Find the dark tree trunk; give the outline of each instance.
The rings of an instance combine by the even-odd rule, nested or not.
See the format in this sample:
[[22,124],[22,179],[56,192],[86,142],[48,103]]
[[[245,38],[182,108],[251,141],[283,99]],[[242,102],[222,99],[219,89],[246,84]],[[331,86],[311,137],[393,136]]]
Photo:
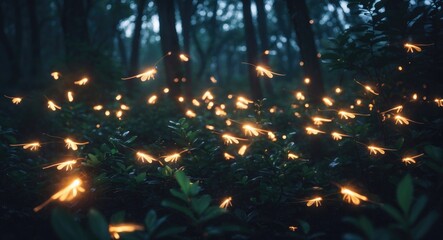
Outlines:
[[[257,65],[257,45],[254,28],[252,20],[251,7],[251,0],[242,0],[243,8],[242,6],[243,14],[243,20],[245,28],[245,35],[247,50],[247,61],[252,64]],[[261,100],[263,97],[258,77],[254,67],[248,66],[249,78],[249,82],[252,96],[254,100]]]
[[126,49],[124,41],[122,37],[123,33],[121,31],[117,30],[117,36],[116,34],[118,44],[118,48],[121,62],[121,64],[126,70],[128,63],[128,61]]
[[313,31],[309,22],[310,20],[307,6],[305,0],[287,0],[287,7],[295,29],[297,41],[300,50],[301,60],[304,62],[303,69],[306,78],[310,78],[310,84],[307,85],[307,95],[312,103],[317,104],[321,102],[324,95],[324,88],[322,78],[320,63],[317,54],[317,49],[315,43]]
[[[267,66],[269,65],[269,55],[264,53],[266,51],[264,50],[269,50],[269,41],[267,27],[267,16],[266,14],[264,0],[256,0],[257,12],[258,30],[260,41],[260,47],[261,45],[260,51],[261,55],[262,63]],[[263,78],[265,89],[269,96],[273,96],[274,94],[272,83],[271,79]]]
[[[179,9],[181,20],[182,29],[183,45],[183,50],[186,55],[190,56],[190,39],[191,23],[191,19],[193,8],[192,0],[179,0]],[[189,99],[192,98],[192,90],[191,86],[192,82],[192,73],[191,64],[192,58],[189,58],[189,61],[184,63],[185,70],[184,74],[185,80],[186,78],[185,91],[186,95]]]
[[134,75],[138,74],[139,68],[140,43],[141,38],[141,34],[142,20],[147,1],[145,0],[137,0],[137,12],[135,22],[134,33],[132,40],[131,50],[131,54],[129,66],[129,75]]
[[40,27],[38,18],[37,13],[37,4],[36,6],[37,1],[35,0],[28,0],[27,3],[29,14],[30,27],[31,35],[30,41],[31,49],[31,73],[33,78],[37,78],[40,77],[41,65],[41,56],[40,31]]
[[166,81],[167,85],[170,90],[169,94],[173,99],[177,99],[181,92],[180,85],[181,87],[181,65],[178,56],[180,52],[178,37],[175,27],[176,22],[175,15],[174,0],[156,0],[155,2],[157,6],[158,13],[160,25],[160,29],[161,45],[163,54],[167,54],[171,51],[171,56],[165,58],[164,60]]
[[89,38],[87,22],[88,14],[86,1],[80,0],[64,0],[62,19],[63,35],[65,46],[65,56],[69,74],[73,79],[78,79],[90,72],[90,64],[91,64],[89,56]]
[[288,23],[288,16],[284,0],[276,0],[274,3],[275,15],[277,19],[277,23],[286,39],[285,46],[284,56],[286,56],[286,61],[285,68],[286,79],[289,81],[293,79],[294,75],[293,70],[295,67],[294,50],[291,44],[292,34],[293,30],[290,27]]
[[[7,59],[9,59],[10,66],[11,70],[11,74],[8,78],[7,83],[9,87],[14,87],[18,85],[20,73],[20,67],[19,58],[14,50],[14,49],[13,45],[6,34],[4,30],[5,29],[5,25],[3,17],[4,15],[4,11],[2,8],[2,4],[0,4],[0,44],[3,45],[3,48],[6,54]],[[19,29],[21,33],[21,26],[19,27],[16,25],[16,30]],[[16,8],[15,14],[19,13]],[[15,16],[19,18],[22,16]],[[17,21],[15,24],[18,24]]]

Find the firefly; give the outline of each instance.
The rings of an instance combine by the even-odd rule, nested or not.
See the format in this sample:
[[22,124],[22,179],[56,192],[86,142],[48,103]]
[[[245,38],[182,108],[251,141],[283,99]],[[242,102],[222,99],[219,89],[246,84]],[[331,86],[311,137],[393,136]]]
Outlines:
[[211,76],[210,79],[211,82],[215,84],[216,82],[217,84],[217,79],[213,76]]
[[205,99],[211,100],[215,99],[214,98],[211,92],[209,90],[205,92],[202,96],[202,100],[207,100]]
[[222,137],[225,141],[225,144],[239,144],[239,140],[247,140],[245,139],[239,138],[232,136],[228,134],[223,134]]
[[12,144],[9,146],[21,146],[24,150],[28,149],[32,151],[37,151],[41,146],[39,142],[32,142],[32,143],[16,144]]
[[215,114],[218,116],[226,116],[227,114],[222,108],[218,107],[216,107],[215,110]]
[[288,229],[293,232],[295,232],[298,228],[299,227],[293,226],[289,226]]
[[300,158],[299,157],[299,156],[293,153],[288,153],[288,159],[293,160]]
[[93,107],[94,110],[99,111],[103,109],[103,106],[101,105],[97,105]]
[[115,98],[115,100],[120,101],[122,99],[122,95],[120,94],[118,94]]
[[48,100],[48,109],[49,107],[52,111],[56,111],[57,109],[60,110],[61,108],[61,107],[57,105],[52,101]]
[[394,107],[383,112],[380,113],[383,114],[393,111],[396,111],[396,113],[400,113],[403,109],[403,106],[401,105]]
[[137,152],[136,153],[137,159],[141,161],[141,162],[145,162],[145,161],[149,163],[153,163],[151,162],[156,161],[156,159],[149,155],[145,153],[139,151]]
[[296,99],[300,101],[306,100],[305,99],[305,97],[302,92],[297,92],[296,95]]
[[122,80],[127,80],[135,78],[141,78],[139,79],[143,82],[148,80],[149,81],[150,79],[154,79],[155,75],[157,72],[158,71],[154,68],[151,68],[142,73],[138,74],[137,75],[125,78],[122,78]]
[[334,141],[335,139],[336,141],[340,140],[344,137],[351,137],[348,135],[343,134],[336,132],[332,132],[331,135]]
[[232,155],[230,155],[230,154],[225,152],[224,154],[224,158],[227,160],[235,159],[236,158]]
[[333,119],[328,119],[320,117],[313,117],[312,119],[314,123],[314,125],[317,125],[318,126],[323,124],[323,122],[331,122],[332,120]]
[[64,170],[68,171],[73,169],[73,165],[77,163],[77,160],[69,160],[62,162],[53,164],[42,168],[45,169],[53,167],[57,167],[57,170],[62,170],[63,168],[67,168]]
[[117,114],[115,114],[118,119],[120,119],[122,117],[123,113],[124,112],[120,110],[115,113]]
[[221,208],[227,209],[228,206],[232,206],[232,197],[228,197],[224,199],[219,206]]
[[395,118],[395,124],[405,125],[409,125],[409,122],[411,122],[415,123],[420,124],[420,123],[404,117],[399,115],[395,115],[394,120]]
[[402,160],[402,162],[406,164],[406,165],[411,164],[415,164],[416,162],[416,160],[415,159],[424,155],[425,154],[418,154],[420,155],[410,156],[404,157]]
[[268,78],[272,78],[275,76],[273,75],[280,76],[285,76],[284,74],[280,74],[280,73],[273,72],[265,67],[260,65],[256,65],[248,63],[243,62],[243,64],[247,64],[256,67],[257,75],[260,76],[265,76],[265,74]]
[[76,178],[73,182],[64,188],[53,195],[47,200],[33,209],[35,211],[33,212],[38,212],[40,210],[48,204],[53,201],[58,200],[62,202],[66,201],[70,201],[75,198],[78,194],[80,192],[85,192],[85,189],[81,186],[82,182],[79,178]]
[[333,106],[333,102],[332,99],[325,97],[322,99],[325,104],[325,105],[329,106]]
[[58,80],[61,74],[58,72],[52,72],[50,75],[55,79],[53,80]]
[[86,85],[87,81],[88,83],[88,78],[84,78],[80,80],[74,82],[74,84],[82,86],[82,85]]
[[368,199],[366,196],[362,195],[359,194],[347,188],[343,188],[342,186],[341,190],[341,194],[343,194],[343,200],[344,200],[355,205],[359,205],[361,200],[364,201],[368,201]]
[[17,105],[21,103],[22,99],[23,98],[17,97],[12,97],[4,95],[4,97],[11,99],[12,103]]
[[313,206],[315,203],[316,208],[317,207],[321,206],[321,201],[323,200],[322,197],[316,197],[308,200],[306,205],[309,207]]
[[268,131],[261,129],[253,127],[250,125],[246,124],[241,127],[244,129],[246,137],[247,136],[258,136],[259,134],[263,134]]
[[270,131],[267,132],[268,137],[270,140],[275,142],[276,140],[277,142],[277,139],[274,133]]
[[326,133],[320,130],[316,129],[315,129],[311,127],[306,127],[305,129],[308,135],[317,135],[319,133],[324,133],[322,134]]
[[143,231],[144,229],[145,228],[141,225],[129,223],[120,223],[122,224],[109,225],[108,232],[112,235],[114,239],[120,239],[120,237],[119,233],[126,232]]
[[149,97],[147,102],[149,103],[147,104],[151,104],[151,105],[156,103],[157,99],[157,96],[155,95],[151,95],[153,96]]
[[348,118],[354,119],[357,115],[360,116],[369,116],[369,114],[363,114],[355,113],[347,112],[342,110],[338,112],[338,116],[339,115],[341,119],[350,119]]
[[122,110],[129,110],[130,109],[127,105],[123,104],[121,104],[120,107]]
[[165,162],[177,162],[180,157],[181,157],[180,153],[175,153],[165,156],[164,157]]
[[198,107],[200,106],[200,102],[198,100],[194,99],[192,100],[192,104]]
[[67,92],[67,97],[69,102],[73,102],[74,100],[73,93],[70,91]]
[[184,62],[188,62],[189,60],[189,58],[184,54],[180,54],[179,56],[180,60]]
[[421,46],[422,47],[425,46],[429,46],[433,44],[418,44],[406,43],[405,42],[404,47],[407,51],[408,53],[411,52],[409,53],[414,53],[414,51],[421,52],[422,50]]
[[238,154],[242,156],[244,155],[246,151],[248,146],[246,145],[245,145],[241,146],[242,147],[238,150]]
[[193,118],[197,116],[196,113],[195,113],[191,110],[187,110],[186,112],[186,116],[190,117],[188,118]]
[[439,107],[443,107],[443,99],[439,99],[437,98],[433,101],[436,102],[437,106]]
[[379,153],[383,155],[385,154],[385,151],[395,151],[395,149],[391,149],[378,147],[371,145],[372,146],[367,146],[368,150],[369,148],[370,154],[377,155]]
[[71,149],[75,151],[78,150],[78,145],[85,145],[89,143],[90,142],[75,142],[68,138],[67,137],[64,141],[66,144],[66,146],[68,150]]

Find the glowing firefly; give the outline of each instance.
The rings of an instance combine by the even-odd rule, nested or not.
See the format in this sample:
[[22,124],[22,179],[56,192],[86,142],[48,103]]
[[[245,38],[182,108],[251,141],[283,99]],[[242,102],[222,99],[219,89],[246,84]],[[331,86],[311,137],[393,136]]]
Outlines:
[[90,142],[75,142],[68,138],[67,137],[64,141],[66,144],[67,149],[71,149],[75,151],[78,150],[78,145],[85,145],[89,143]]
[[187,110],[185,114],[187,117],[192,118],[196,117],[197,116],[196,113],[191,110]]
[[145,162],[145,161],[149,163],[153,163],[151,162],[156,161],[156,159],[149,155],[145,153],[139,151],[137,152],[136,153],[137,159],[141,161],[141,162]]
[[93,107],[94,110],[99,111],[103,109],[103,106],[101,105],[97,105]]
[[225,209],[230,206],[232,206],[232,197],[228,197],[224,199],[219,206],[220,208],[224,208]]
[[365,85],[357,81],[356,81],[357,83],[363,87],[364,87],[365,90],[375,95],[379,95],[380,94],[374,91],[376,90],[373,90],[371,86],[367,85]]
[[58,80],[61,75],[59,72],[52,72],[50,75],[55,79],[53,80]]
[[415,159],[424,155],[425,154],[418,154],[420,155],[410,156],[404,157],[402,160],[402,162],[406,164],[406,165],[411,164],[415,164],[416,162],[416,160]]
[[259,134],[263,134],[267,132],[269,131],[267,131],[262,129],[256,128],[248,124],[246,124],[241,127],[244,129],[246,137],[247,136],[258,136]]
[[209,90],[205,92],[202,96],[202,100],[208,100],[206,99],[210,100],[213,100],[214,98],[211,92]]
[[70,91],[67,92],[67,97],[69,102],[73,102],[74,100],[73,93]]
[[45,169],[53,167],[57,167],[57,170],[62,170],[64,167],[66,171],[72,170],[73,169],[73,165],[77,163],[77,160],[69,160],[62,162],[53,164],[42,168]]
[[333,106],[333,100],[329,98],[325,97],[322,99],[325,105],[328,106]]
[[79,178],[76,178],[73,182],[58,192],[53,195],[47,200],[38,206],[34,208],[34,212],[36,212],[40,210],[48,204],[53,201],[58,200],[62,202],[66,201],[70,201],[75,198],[78,194],[80,192],[85,192],[85,189],[81,186],[82,182]]
[[322,197],[316,197],[308,200],[306,205],[309,207],[313,206],[315,203],[316,208],[317,207],[321,206],[321,201],[323,200]]
[[299,157],[299,156],[293,153],[288,153],[288,157],[287,155],[288,159],[293,160],[300,158]]
[[422,47],[425,46],[429,46],[433,44],[419,44],[405,43],[404,46],[404,48],[406,48],[408,53],[413,53],[414,51],[421,52],[422,50],[421,46]]
[[165,156],[164,157],[165,162],[177,162],[180,157],[181,157],[180,153],[175,153]]
[[305,100],[305,97],[302,92],[297,92],[295,96],[297,100],[301,101]]
[[359,205],[361,201],[368,201],[368,199],[366,196],[362,195],[359,194],[347,188],[342,187],[341,190],[341,194],[343,194],[343,200],[344,200],[355,205]]
[[152,79],[154,79],[155,75],[157,72],[158,71],[154,68],[151,68],[142,73],[138,74],[137,75],[125,78],[122,78],[122,80],[127,80],[135,78],[140,78],[140,80],[144,82],[145,81]]
[[409,122],[418,123],[416,124],[421,124],[421,123],[414,121],[410,119],[404,117],[400,115],[396,115],[394,116],[395,122],[395,124],[405,125],[409,125]]
[[180,54],[179,56],[180,60],[184,62],[188,62],[189,60],[189,58],[184,54]]
[[440,98],[440,99],[437,98],[433,101],[436,102],[437,106],[439,107],[443,107],[443,99]]
[[242,147],[238,150],[238,154],[242,156],[244,155],[246,151],[248,146],[246,145],[245,145],[241,146]]
[[109,226],[108,230],[114,239],[120,239],[120,237],[119,233],[130,232],[139,231],[143,231],[144,229],[145,228],[141,225],[129,223],[120,223],[122,224],[117,224],[109,225]]
[[331,135],[334,141],[335,139],[336,141],[340,140],[344,137],[351,137],[348,135],[343,134],[336,132],[332,132]]
[[245,139],[244,139],[232,136],[228,134],[223,134],[222,137],[225,141],[226,144],[239,144],[239,141],[242,140],[247,140]]
[[338,112],[338,116],[339,115],[341,119],[349,119],[349,118],[353,119],[357,116],[369,116],[369,114],[363,114],[355,113],[347,112],[342,110]]
[[211,82],[215,84],[216,82],[217,84],[217,79],[213,76],[211,76],[210,79]]
[[224,154],[224,158],[227,160],[235,159],[236,158],[232,155],[230,155],[230,154],[225,152]]
[[326,133],[322,131],[311,127],[306,127],[305,129],[308,135],[317,135],[319,133],[324,133],[322,134]]
[[147,102],[149,103],[147,104],[151,104],[151,105],[156,103],[157,99],[157,96],[155,95],[151,95],[153,96],[149,97]]
[[383,155],[385,154],[385,151],[395,151],[395,149],[383,148],[371,145],[372,146],[367,146],[368,150],[369,148],[370,154],[377,155],[379,153]]
[[403,109],[403,106],[401,105],[394,107],[385,111],[381,112],[381,114],[384,114],[392,111],[396,111],[396,113],[400,113]]
[[22,99],[23,98],[17,97],[12,97],[4,95],[4,97],[11,99],[12,103],[17,105],[21,103]]
[[60,110],[61,108],[61,107],[57,105],[52,101],[48,100],[48,108],[52,110],[52,111],[56,111],[57,109]]
[[289,226],[288,229],[293,232],[294,232],[299,228],[296,226]]
[[84,78],[80,80],[74,82],[74,84],[82,86],[82,85],[86,85],[87,81],[88,83],[88,78]]
[[16,144],[12,144],[9,146],[21,146],[24,150],[28,149],[32,151],[34,151],[38,150],[41,146],[39,142],[32,142],[32,143]]
[[333,119],[328,119],[320,117],[313,117],[312,119],[314,123],[314,125],[318,125],[317,126],[321,125],[325,122],[331,122],[332,120]]

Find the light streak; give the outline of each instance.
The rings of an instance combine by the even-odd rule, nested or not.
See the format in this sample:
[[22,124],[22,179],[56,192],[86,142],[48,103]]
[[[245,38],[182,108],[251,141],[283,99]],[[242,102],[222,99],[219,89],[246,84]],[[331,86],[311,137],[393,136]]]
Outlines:
[[16,144],[12,144],[9,146],[21,146],[24,150],[25,148],[25,150],[29,148],[29,150],[33,151],[37,151],[41,146],[39,142],[34,142],[30,143]]
[[232,197],[228,197],[224,199],[219,206],[221,208],[227,209],[230,206],[232,206]]
[[39,211],[51,202],[57,200],[61,201],[62,202],[66,201],[70,201],[75,198],[78,194],[80,192],[85,192],[85,189],[81,186],[82,182],[79,178],[76,178],[73,182],[53,195],[47,200],[34,208],[34,212],[38,212]]
[[17,97],[12,97],[4,95],[4,97],[11,99],[11,101],[12,103],[17,105],[21,103],[22,99],[23,98]]
[[316,208],[317,207],[321,206],[321,201],[323,200],[322,197],[314,197],[316,198],[309,199],[306,204],[309,207],[313,206],[315,203]]
[[63,141],[66,143],[66,147],[68,150],[71,149],[75,151],[78,150],[78,145],[85,145],[89,143],[90,142],[76,142],[70,139],[71,138],[67,138]]
[[85,84],[89,81],[88,78],[81,78],[83,79],[74,82],[75,85],[81,85],[79,86],[85,85],[87,85]]
[[341,194],[343,194],[343,200],[344,200],[349,203],[351,203],[355,205],[359,205],[361,201],[368,201],[368,198],[365,196],[357,193],[347,188],[342,187],[341,190]]

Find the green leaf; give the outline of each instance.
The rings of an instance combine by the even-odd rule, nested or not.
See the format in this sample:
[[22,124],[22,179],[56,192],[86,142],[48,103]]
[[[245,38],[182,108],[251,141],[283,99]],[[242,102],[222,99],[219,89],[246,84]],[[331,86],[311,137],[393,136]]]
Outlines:
[[94,209],[90,209],[88,216],[89,225],[91,230],[95,236],[96,237],[101,240],[109,240],[110,238],[108,225],[105,219],[101,214],[101,213]]
[[424,150],[427,155],[434,160],[438,161],[442,161],[443,159],[443,150],[442,148],[431,145],[429,145],[424,147]]
[[183,226],[179,226],[181,227],[170,227],[162,231],[158,232],[159,233],[154,236],[157,238],[170,237],[186,231],[187,227]]
[[192,199],[191,204],[192,207],[195,212],[199,215],[200,215],[207,209],[210,204],[211,198],[209,195],[204,195],[200,197]]
[[74,217],[65,210],[61,208],[56,208],[52,211],[51,218],[51,222],[54,229],[58,237],[63,240],[69,240],[88,239],[86,235],[79,224],[75,221]]
[[138,174],[135,178],[136,182],[139,183],[143,182],[145,180],[146,176],[146,172],[145,172]]
[[175,189],[170,189],[170,193],[174,196],[186,202],[188,201],[188,197],[182,192],[179,191]]
[[385,204],[386,205],[382,205],[382,209],[386,212],[393,218],[397,221],[397,222],[402,223],[404,222],[404,218],[403,218],[401,213],[395,208],[389,205]]
[[154,210],[150,210],[147,214],[144,221],[145,223],[145,225],[148,231],[152,231],[154,227],[155,223],[157,219],[157,215],[155,211]]
[[397,188],[397,201],[402,210],[404,214],[407,214],[411,205],[413,196],[413,190],[412,179],[410,175],[406,175],[400,182]]
[[203,222],[208,221],[221,215],[225,213],[227,211],[224,209],[222,209],[217,206],[218,207],[211,207],[207,208],[207,209],[203,214],[199,220],[199,222]]
[[414,224],[420,214],[424,208],[427,202],[427,197],[425,196],[420,196],[415,202],[411,209],[411,211],[409,217],[410,224]]
[[175,177],[183,193],[184,193],[189,196],[189,189],[191,185],[191,183],[189,179],[185,174],[183,171],[178,171],[175,173]]
[[435,212],[430,212],[427,216],[422,219],[412,230],[412,233],[413,239],[423,239],[423,238],[437,219],[438,218],[438,214]]
[[194,215],[191,210],[190,210],[186,207],[169,200],[163,200],[161,203],[162,206],[174,209],[180,212],[194,221],[197,219],[194,216]]

